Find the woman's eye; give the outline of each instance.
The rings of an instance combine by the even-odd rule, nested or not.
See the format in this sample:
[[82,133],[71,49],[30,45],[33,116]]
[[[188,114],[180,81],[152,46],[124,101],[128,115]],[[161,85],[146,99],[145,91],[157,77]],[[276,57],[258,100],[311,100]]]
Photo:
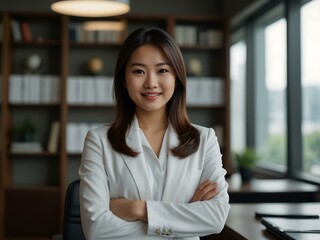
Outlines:
[[169,71],[166,69],[161,69],[160,68],[159,73],[167,73]]
[[143,74],[145,72],[143,70],[137,69],[132,72],[138,74]]

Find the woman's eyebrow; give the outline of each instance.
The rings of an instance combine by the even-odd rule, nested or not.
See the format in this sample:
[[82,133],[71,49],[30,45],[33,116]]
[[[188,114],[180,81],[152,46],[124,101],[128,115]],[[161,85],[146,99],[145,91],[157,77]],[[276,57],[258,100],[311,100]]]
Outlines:
[[144,67],[147,65],[140,63],[133,63],[129,65],[131,66],[129,67],[139,66]]
[[170,66],[170,63],[168,62],[162,62],[155,65],[158,66],[162,66],[166,65]]
[[[129,66],[131,67],[138,66],[142,67],[146,67],[146,65],[142,63],[136,62],[137,63],[133,63]],[[170,63],[168,62],[159,62],[161,63],[157,63],[155,66],[159,67],[157,66],[163,66],[167,65],[170,66]]]

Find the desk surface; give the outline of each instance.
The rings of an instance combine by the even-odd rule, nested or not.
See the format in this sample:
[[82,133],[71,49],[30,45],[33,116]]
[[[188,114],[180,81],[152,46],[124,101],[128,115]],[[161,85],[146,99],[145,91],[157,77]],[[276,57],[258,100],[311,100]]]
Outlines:
[[227,234],[228,238],[225,239],[247,239],[252,240],[259,239],[278,239],[264,229],[266,228],[260,223],[260,220],[255,218],[255,211],[272,212],[280,213],[285,214],[291,213],[304,214],[313,214],[320,212],[320,203],[259,203],[255,204],[231,204],[231,208],[226,224],[224,231],[224,234]]
[[315,185],[296,180],[290,179],[256,179],[252,179],[252,181],[248,183],[242,184],[241,179],[239,174],[234,174],[228,179],[229,187],[229,192],[244,192],[242,193],[251,192],[299,192],[303,191],[304,192],[310,192],[319,191],[319,188]]
[[242,184],[241,179],[239,174],[234,174],[228,179],[229,187],[228,191],[230,196],[230,203],[244,203],[267,202],[313,202],[318,200],[319,191],[319,187],[315,185],[296,180],[290,179],[253,179],[248,183]]

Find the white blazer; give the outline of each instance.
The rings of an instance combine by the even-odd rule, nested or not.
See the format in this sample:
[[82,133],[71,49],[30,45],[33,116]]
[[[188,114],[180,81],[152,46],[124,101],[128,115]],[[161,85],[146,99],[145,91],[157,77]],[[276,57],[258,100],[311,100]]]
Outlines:
[[[225,180],[226,172],[223,168],[219,146],[213,129],[193,125],[200,131],[200,145],[198,151],[184,159],[177,158],[170,152],[168,158],[166,184],[164,188],[162,201],[152,201],[152,185],[148,182],[146,161],[139,155],[135,158],[117,152],[113,150],[107,138],[108,124],[97,128],[89,131],[86,136],[79,174],[81,179],[80,190],[80,204],[82,225],[86,239],[91,240],[102,239],[147,240],[160,239],[197,239],[201,236],[218,233],[223,229],[230,207],[227,191],[228,185]],[[148,223],[140,221],[129,222],[121,219],[113,214],[109,209],[110,199],[121,197],[134,200],[145,200],[147,205]],[[189,203],[198,185],[207,178],[218,183],[220,193],[208,201],[201,201],[193,203]],[[137,118],[135,118],[126,136],[126,143],[135,150],[141,153],[142,149]],[[173,129],[169,126],[168,131],[170,149],[178,144],[178,138]]]

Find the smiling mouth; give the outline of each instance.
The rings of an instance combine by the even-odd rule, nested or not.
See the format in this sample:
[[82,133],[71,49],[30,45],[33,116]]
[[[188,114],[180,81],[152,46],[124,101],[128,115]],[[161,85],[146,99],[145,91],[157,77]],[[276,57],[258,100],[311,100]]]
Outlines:
[[161,95],[161,93],[142,93],[143,96],[149,97],[153,97]]

